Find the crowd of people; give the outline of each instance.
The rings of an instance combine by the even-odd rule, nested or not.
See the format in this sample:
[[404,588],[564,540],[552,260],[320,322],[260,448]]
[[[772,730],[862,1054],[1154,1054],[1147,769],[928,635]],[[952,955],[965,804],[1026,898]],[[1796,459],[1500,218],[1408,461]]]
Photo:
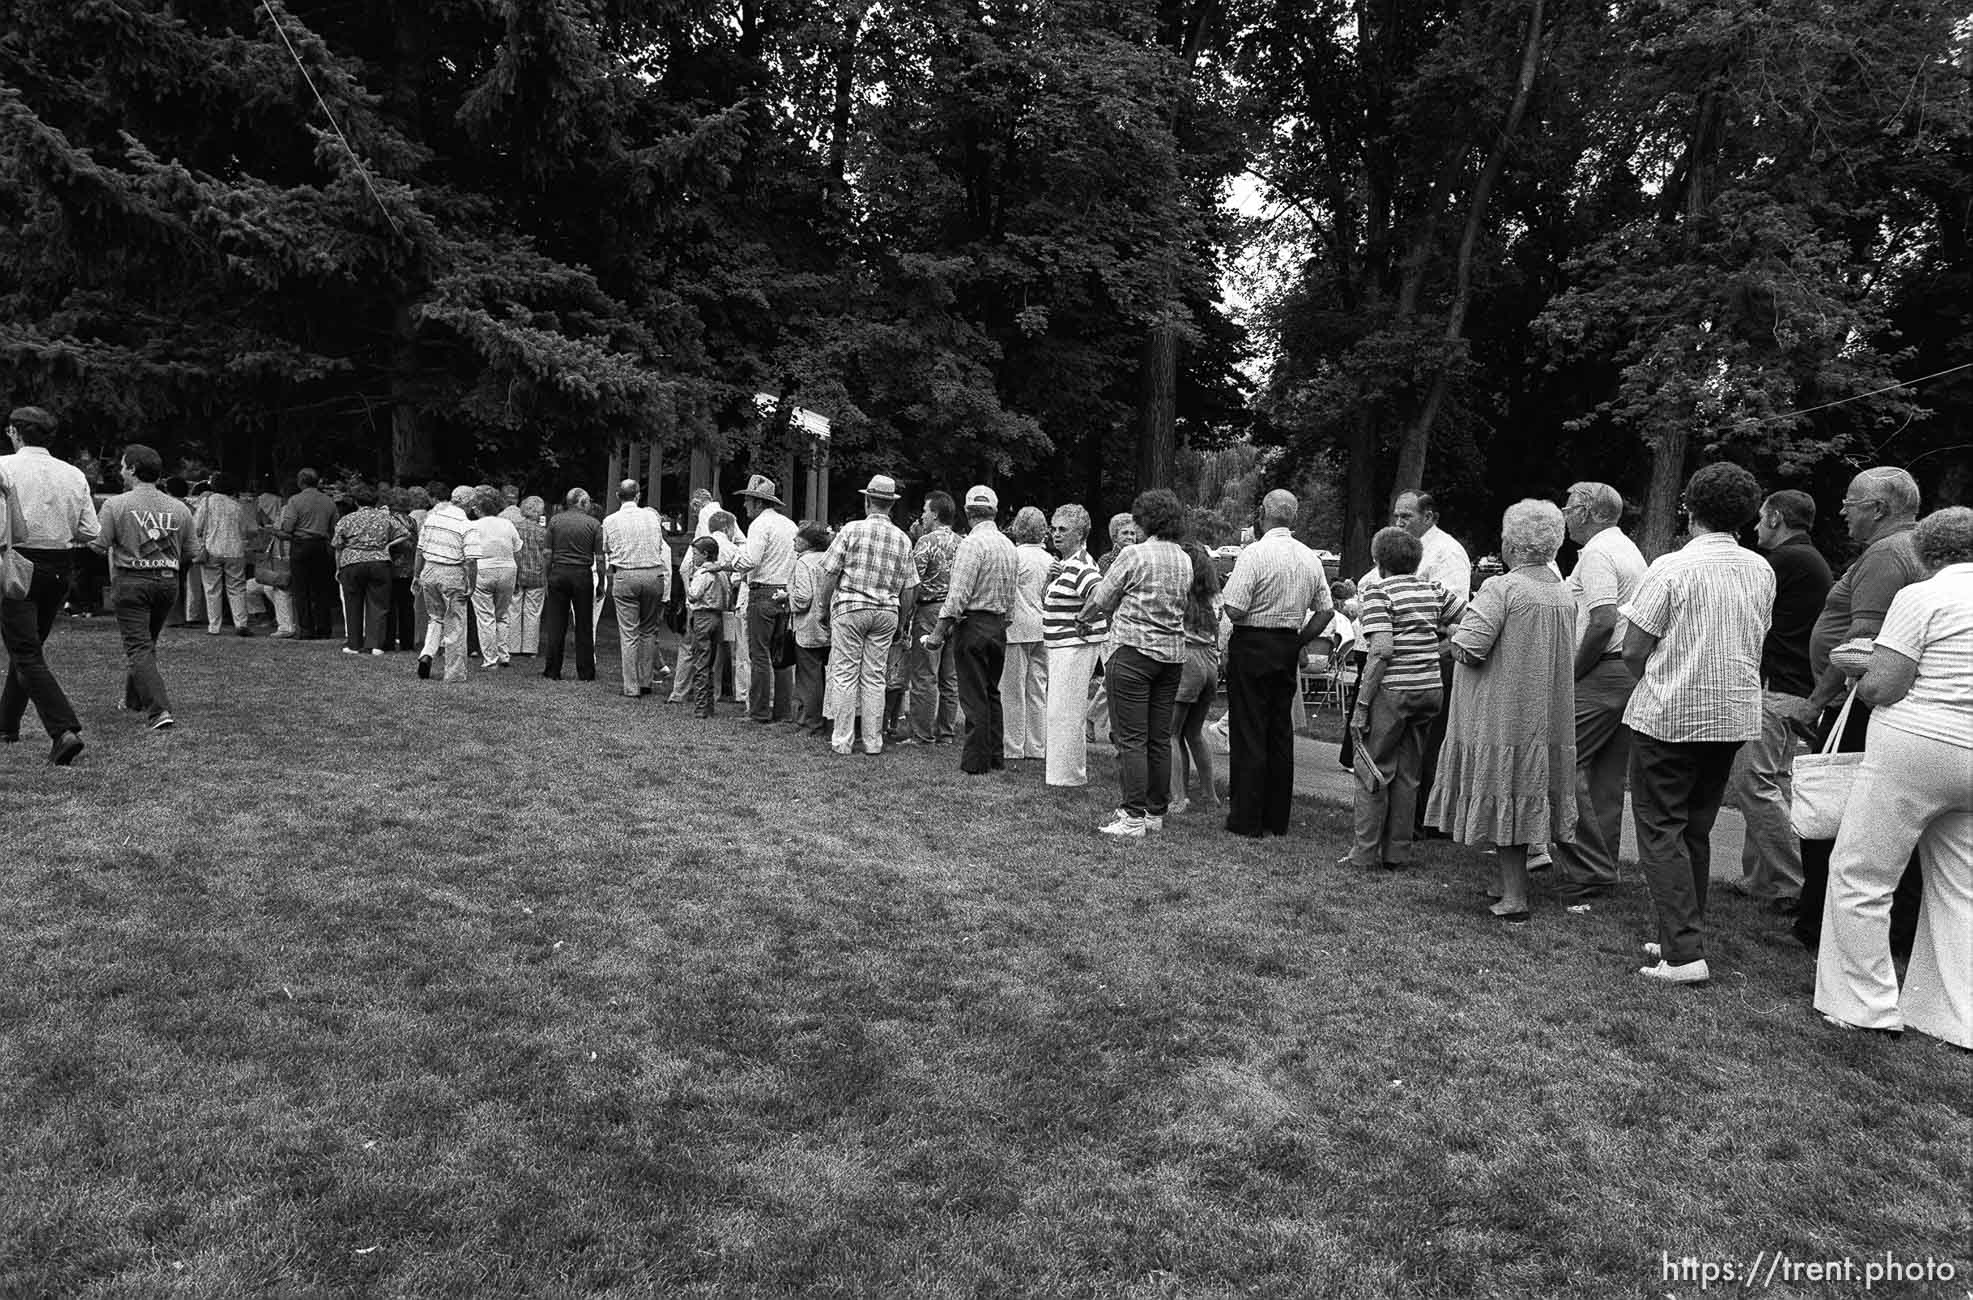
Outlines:
[[[1196,806],[1223,807],[1206,729],[1223,680],[1227,752],[1226,832],[1252,838],[1289,834],[1295,770],[1293,713],[1310,651],[1354,649],[1344,761],[1354,776],[1353,840],[1339,870],[1400,870],[1428,832],[1485,850],[1496,860],[1491,916],[1521,924],[1535,913],[1534,873],[1552,869],[1559,906],[1583,916],[1619,885],[1620,818],[1627,791],[1656,925],[1640,975],[1674,985],[1706,982],[1711,829],[1729,798],[1748,822],[1739,889],[1792,918],[1791,936],[1818,952],[1815,1007],[1834,1024],[1889,1032],[1910,1026],[1973,1049],[1973,510],[1948,507],[1920,520],[1918,485],[1901,469],[1858,474],[1841,508],[1859,557],[1837,579],[1809,540],[1816,503],[1791,489],[1765,495],[1745,468],[1708,464],[1685,485],[1686,542],[1650,564],[1622,529],[1624,501],[1608,484],[1576,483],[1561,503],[1521,500],[1503,514],[1498,573],[1476,572],[1423,491],[1400,495],[1360,580],[1333,584],[1320,556],[1292,534],[1300,503],[1280,489],[1261,500],[1254,537],[1226,575],[1187,530],[1187,511],[1171,491],[1148,490],[1108,523],[1108,550],[1091,555],[1092,516],[1079,504],[1003,512],[993,487],[928,492],[914,521],[897,523],[898,483],[878,474],[861,489],[862,514],[838,528],[792,518],[773,481],[755,474],[740,495],[746,526],[707,491],[694,495],[677,564],[666,522],[626,479],[607,513],[574,488],[556,504],[485,485],[391,491],[356,485],[338,503],[306,469],[286,500],[256,500],[218,476],[190,503],[162,490],[158,453],[133,444],[118,465],[126,489],[96,506],[83,473],[47,453],[52,416],[22,407],[8,421],[15,455],[0,458],[1,544],[32,570],[0,603],[9,670],[0,705],[0,741],[14,741],[32,701],[60,766],[82,753],[81,725],[41,650],[68,591],[76,547],[105,555],[129,672],[124,704],[160,731],[174,725],[155,641],[177,601],[212,634],[253,632],[252,600],[270,600],[278,637],[331,637],[339,591],[347,655],[416,650],[419,679],[463,680],[475,641],[484,671],[537,655],[543,677],[562,679],[572,639],[578,680],[595,680],[599,592],[616,611],[625,697],[658,694],[712,717],[728,671],[747,720],[825,739],[835,755],[879,754],[889,745],[956,745],[960,772],[975,776],[1036,762],[1045,786],[1086,786],[1092,743],[1114,746],[1121,798],[1098,832],[1120,840],[1151,836]],[[1863,754],[1849,810],[1834,841],[1799,841],[1789,825],[1790,770],[1800,743]],[[660,662],[660,634],[673,601],[682,602],[676,665]],[[1557,562],[1565,538],[1579,548],[1566,578]]]

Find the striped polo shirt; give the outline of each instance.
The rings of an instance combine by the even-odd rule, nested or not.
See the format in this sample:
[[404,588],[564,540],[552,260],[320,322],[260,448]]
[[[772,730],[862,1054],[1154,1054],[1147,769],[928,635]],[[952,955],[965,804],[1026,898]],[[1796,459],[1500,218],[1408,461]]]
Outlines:
[[1758,738],[1761,728],[1760,660],[1776,587],[1773,569],[1762,556],[1741,547],[1730,533],[1702,533],[1652,564],[1629,603],[1618,610],[1631,626],[1659,639],[1632,694],[1623,719],[1633,730],[1666,743],[1743,742]]
[[1054,573],[1045,588],[1042,607],[1043,641],[1049,647],[1066,647],[1103,644],[1109,632],[1109,618],[1105,616],[1086,628],[1076,622],[1087,598],[1101,577],[1100,569],[1084,549],[1054,567]]
[[455,566],[463,563],[467,553],[467,539],[473,525],[463,510],[447,501],[434,506],[427,514],[418,533],[418,549],[427,562]]
[[1383,579],[1363,592],[1358,636],[1365,642],[1379,633],[1391,636],[1393,651],[1382,678],[1384,688],[1400,690],[1441,690],[1439,638],[1442,630],[1463,614],[1466,601],[1434,581],[1411,574],[1396,574]]

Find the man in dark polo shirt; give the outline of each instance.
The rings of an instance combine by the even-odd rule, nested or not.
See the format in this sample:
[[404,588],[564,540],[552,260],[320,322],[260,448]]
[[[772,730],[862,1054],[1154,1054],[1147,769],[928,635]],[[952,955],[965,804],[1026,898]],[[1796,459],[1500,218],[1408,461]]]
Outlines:
[[337,580],[330,542],[340,515],[333,499],[319,490],[319,474],[312,468],[303,468],[295,476],[299,491],[286,502],[274,535],[291,543],[292,582],[297,640],[329,638],[333,633],[333,613],[337,600]]
[[1815,519],[1815,501],[1803,491],[1785,490],[1769,495],[1756,522],[1756,539],[1776,574],[1776,595],[1761,660],[1762,734],[1737,752],[1727,797],[1741,812],[1747,826],[1742,855],[1742,877],[1731,885],[1738,893],[1768,903],[1783,914],[1797,911],[1802,884],[1800,846],[1791,826],[1792,765],[1796,742],[1793,724],[1808,717],[1808,699],[1815,685],[1809,654],[1811,636],[1833,581],[1830,566],[1808,538]]
[[602,545],[602,524],[590,513],[590,494],[579,488],[568,491],[563,508],[547,524],[549,554],[540,648],[544,663],[543,676],[552,680],[562,680],[565,637],[572,624],[575,638],[577,679],[587,682],[596,679],[593,604]]
[[[1926,577],[1912,540],[1921,501],[1918,486],[1907,470],[1880,466],[1855,475],[1841,505],[1849,536],[1864,549],[1830,589],[1811,634],[1808,659],[1816,681],[1803,714],[1819,719],[1825,736],[1848,689],[1843,673],[1829,663],[1831,651],[1846,640],[1875,637],[1898,590]],[[1818,946],[1833,841],[1800,841],[1803,882],[1792,935],[1813,952]],[[1893,954],[1902,960],[1911,953],[1923,880],[1914,856],[1894,894],[1889,937]],[[1863,751],[1871,709],[1859,699],[1837,747],[1841,753]]]

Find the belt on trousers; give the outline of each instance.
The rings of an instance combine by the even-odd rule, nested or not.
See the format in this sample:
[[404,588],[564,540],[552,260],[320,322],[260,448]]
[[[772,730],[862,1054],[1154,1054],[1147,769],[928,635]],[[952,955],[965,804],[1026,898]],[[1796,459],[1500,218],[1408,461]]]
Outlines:
[[1616,651],[1607,651],[1599,656],[1598,662],[1619,661],[1623,659],[1623,653],[1620,649]]
[[444,561],[428,558],[424,561],[427,567],[463,567],[463,561]]

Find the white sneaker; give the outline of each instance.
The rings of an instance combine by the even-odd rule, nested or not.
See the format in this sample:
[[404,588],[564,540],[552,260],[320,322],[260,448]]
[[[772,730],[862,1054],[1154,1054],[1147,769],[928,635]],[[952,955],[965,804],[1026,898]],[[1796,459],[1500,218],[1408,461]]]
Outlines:
[[1098,828],[1100,833],[1121,837],[1142,838],[1146,835],[1147,825],[1146,817],[1129,815],[1119,808],[1111,822]]
[[1711,977],[1707,963],[1703,958],[1691,962],[1673,965],[1660,960],[1656,965],[1639,968],[1639,975],[1666,983],[1681,984],[1707,983]]
[[1537,870],[1552,866],[1553,862],[1552,855],[1548,848],[1543,847],[1530,852],[1527,859],[1527,866],[1530,871]]
[[1641,947],[1646,956],[1656,961],[1662,959],[1662,949],[1660,944],[1656,942],[1645,942]]

